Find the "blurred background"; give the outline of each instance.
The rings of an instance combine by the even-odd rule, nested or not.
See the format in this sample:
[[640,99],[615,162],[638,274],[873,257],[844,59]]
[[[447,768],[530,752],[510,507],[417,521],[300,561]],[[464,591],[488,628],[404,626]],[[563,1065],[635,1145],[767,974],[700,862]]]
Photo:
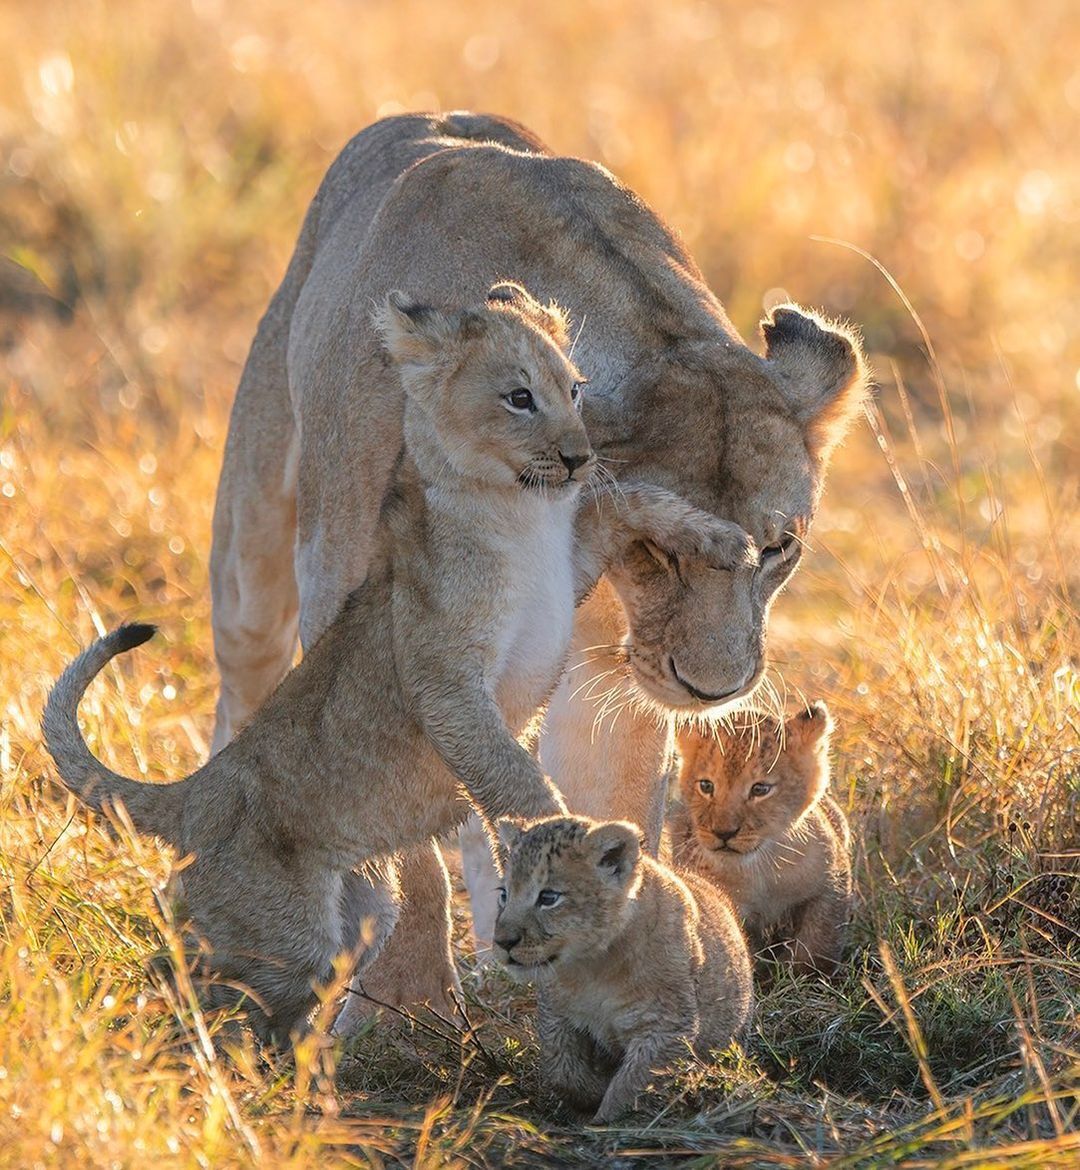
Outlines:
[[[473,107],[520,119],[557,151],[601,160],[680,232],[751,346],[764,308],[792,298],[861,327],[879,386],[874,406],[836,455],[809,557],[773,611],[774,682],[791,695],[826,696],[838,717],[836,789],[855,821],[866,945],[887,937],[924,976],[949,959],[899,942],[904,922],[936,923],[942,945],[963,933],[940,909],[960,888],[980,907],[1074,863],[1080,795],[1076,600],[1080,580],[1080,12],[1074,0],[957,0],[953,4],[849,0],[810,5],[692,0],[481,0],[459,4],[396,0],[6,1],[0,17],[0,581],[0,762],[4,777],[0,856],[18,874],[63,830],[65,806],[48,776],[36,726],[46,686],[94,629],[130,618],[160,620],[165,635],[83,705],[89,733],[109,761],[159,777],[195,767],[207,749],[215,689],[207,571],[213,498],[232,396],[259,316],[281,278],[307,205],[324,171],[350,135],[380,116],[407,110]],[[976,1011],[966,1032],[948,1012],[932,1036],[964,1064],[994,1028]],[[75,889],[95,870],[62,846],[49,855]],[[49,905],[30,900],[26,930],[45,930]],[[979,985],[996,1011],[1011,1014],[1007,993]]]

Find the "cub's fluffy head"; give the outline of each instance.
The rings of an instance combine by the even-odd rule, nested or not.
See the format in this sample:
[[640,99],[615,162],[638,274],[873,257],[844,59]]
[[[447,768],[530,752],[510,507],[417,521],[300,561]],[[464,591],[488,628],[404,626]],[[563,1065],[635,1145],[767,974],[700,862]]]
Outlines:
[[779,840],[794,829],[827,790],[829,777],[827,756],[831,719],[824,703],[818,702],[781,724],[774,719],[760,718],[752,725],[738,725],[734,730],[717,728],[713,734],[685,733],[679,735],[681,795],[690,815],[698,843],[705,852],[718,858],[750,854],[766,843]]
[[625,822],[597,822],[581,817],[558,817],[542,820],[524,828],[504,819],[498,827],[504,874],[494,935],[495,955],[511,974],[522,980],[551,978],[561,965],[606,949],[624,928],[641,880],[641,847],[638,826]]
[[398,367],[411,406],[417,408],[445,458],[460,475],[490,483],[552,489],[580,483],[592,472],[595,460],[579,411],[584,378],[565,354],[568,321],[556,304],[542,305],[520,286],[507,281],[493,286],[484,305],[461,311],[447,311],[417,302],[400,292],[391,292],[372,319],[390,357]]

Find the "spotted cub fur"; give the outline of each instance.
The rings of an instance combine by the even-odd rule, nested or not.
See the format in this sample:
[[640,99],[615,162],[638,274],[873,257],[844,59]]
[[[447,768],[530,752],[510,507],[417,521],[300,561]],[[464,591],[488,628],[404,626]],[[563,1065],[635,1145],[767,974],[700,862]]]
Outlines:
[[787,957],[800,969],[832,973],[840,962],[851,903],[850,832],[843,812],[827,792],[829,780],[828,749],[831,721],[825,703],[818,702],[782,723],[766,718],[709,733],[687,732],[679,735],[681,801],[672,820],[672,853],[676,861],[705,875],[731,897],[743,919],[753,949]]
[[679,875],[641,852],[639,828],[626,822],[597,822],[581,817],[555,817],[522,828],[505,820],[498,826],[505,870],[494,934],[495,954],[514,977],[538,983],[538,1024],[544,1085],[560,1102],[602,1124],[631,1108],[650,1080],[692,1049],[700,1056],[727,1045],[747,1022],[752,1002],[750,957],[729,900],[695,873]]

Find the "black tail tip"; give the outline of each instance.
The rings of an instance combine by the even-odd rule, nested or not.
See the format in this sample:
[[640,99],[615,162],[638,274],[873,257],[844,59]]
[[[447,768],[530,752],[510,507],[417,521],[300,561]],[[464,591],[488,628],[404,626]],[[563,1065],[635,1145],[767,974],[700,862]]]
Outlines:
[[157,631],[157,627],[151,624],[141,623],[130,623],[117,628],[111,636],[118,652],[126,651],[143,644],[151,638]]

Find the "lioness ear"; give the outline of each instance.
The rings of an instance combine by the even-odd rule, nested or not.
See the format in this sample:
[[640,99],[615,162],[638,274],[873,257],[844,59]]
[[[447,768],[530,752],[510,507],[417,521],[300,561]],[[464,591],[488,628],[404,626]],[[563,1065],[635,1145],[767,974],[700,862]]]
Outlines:
[[781,377],[782,390],[797,419],[804,427],[811,453],[822,458],[827,457],[863,404],[868,391],[868,373],[862,348],[855,334],[795,305],[776,306],[761,326],[766,348],[766,359],[775,366]]
[[606,822],[596,826],[586,834],[583,844],[603,878],[618,886],[625,886],[630,884],[638,867],[641,851],[640,831],[637,826],[627,822]]
[[831,716],[825,703],[819,700],[810,704],[808,708],[789,718],[785,724],[785,743],[799,746],[805,749],[816,748],[823,751],[827,750],[829,735],[833,726]]
[[541,304],[521,285],[511,281],[503,281],[492,286],[487,297],[488,306],[495,308],[505,306],[516,311],[524,318],[551,338],[564,351],[569,343],[569,324],[566,312],[553,300],[546,305]]
[[372,322],[390,355],[397,364],[404,367],[426,367],[434,364],[447,344],[470,335],[479,325],[479,314],[450,313],[419,303],[401,291],[391,291],[372,315]]

